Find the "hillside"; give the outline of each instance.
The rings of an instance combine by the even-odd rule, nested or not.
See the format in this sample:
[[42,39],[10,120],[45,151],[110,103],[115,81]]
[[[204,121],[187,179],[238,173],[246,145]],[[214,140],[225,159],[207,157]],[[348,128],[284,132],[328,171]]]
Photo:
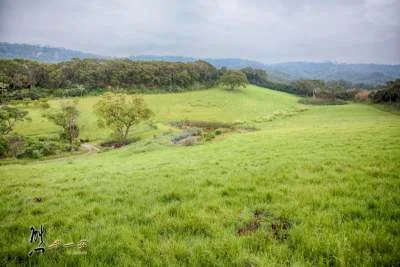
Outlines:
[[233,58],[219,58],[221,59],[213,58],[196,58],[192,57],[174,56],[168,56],[146,55],[141,55],[137,56],[130,56],[129,58],[133,60],[144,61],[158,61],[181,62],[193,62],[197,60],[202,60],[206,61],[211,64],[217,68],[221,68],[224,67],[229,68],[238,69],[246,67],[259,68],[264,68],[264,64],[260,62],[252,60]]
[[[390,80],[400,78],[400,65],[364,64],[351,64],[328,62],[315,63],[307,62],[293,62],[273,64],[265,64],[258,61],[235,58],[205,58],[203,59],[218,68],[224,67],[240,69],[246,67],[264,69],[268,72],[270,80],[288,83],[293,80],[306,79],[318,79],[327,81],[332,80],[345,80],[354,83],[363,83],[375,85],[383,84]],[[76,51],[63,48],[53,48],[45,46],[40,46],[24,44],[13,44],[1,42],[0,45],[0,59],[21,58],[37,60],[47,62],[55,62],[66,61],[75,58],[104,58],[103,56]],[[193,62],[202,58],[179,56],[141,55],[127,57],[130,59],[138,61],[158,61],[181,62]]]
[[[249,122],[265,117],[271,114],[275,111],[290,111],[302,106],[296,102],[298,98],[289,94],[273,91],[264,92],[261,88],[254,86],[248,86],[246,90],[235,92],[228,94],[219,88],[184,93],[143,95],[146,102],[156,115],[151,119],[155,124],[159,124],[162,129],[169,121],[184,120],[196,120],[234,122],[238,121]],[[90,140],[100,141],[106,139],[112,133],[106,129],[100,129],[97,125],[96,115],[93,112],[93,106],[99,99],[99,97],[85,97],[79,99],[79,109],[81,113],[81,122],[84,126],[81,133],[83,139],[89,138]],[[49,123],[46,119],[41,116],[43,110],[31,107],[29,115],[32,120],[19,123],[16,129],[17,132],[25,135],[44,135],[57,133],[57,127]],[[64,100],[52,100],[48,103],[55,109]]]
[[[0,206],[2,237],[0,241],[0,264],[56,266],[122,266],[135,265],[158,266],[317,266],[321,265],[342,266],[395,266],[398,261],[399,242],[400,162],[400,115],[383,111],[372,105],[350,104],[339,106],[305,106],[297,103],[299,97],[254,86],[232,92],[216,88],[209,90],[172,94],[142,95],[155,114],[151,122],[144,122],[134,130],[131,136],[136,142],[125,147],[101,153],[88,153],[68,157],[38,161],[9,161],[0,166]],[[223,134],[206,143],[192,146],[173,145],[170,139],[181,131],[169,123],[176,120],[202,120],[240,123],[251,127]],[[64,244],[86,239],[88,243],[87,255],[75,248],[49,249],[44,255],[26,256],[32,245],[28,242],[29,226],[46,226],[46,246],[59,239]],[[82,137],[89,138],[95,144],[109,138],[110,132],[97,127],[93,106],[98,97],[78,98],[81,113]],[[27,108],[33,121],[18,123],[17,132],[29,135],[55,135],[60,131],[41,116],[40,108]],[[67,99],[54,99],[49,102],[54,109]]]
[[0,42],[0,59],[9,59],[18,58],[35,60],[47,62],[52,63],[56,62],[60,62],[70,60],[74,58],[98,58],[99,56],[92,54],[79,51],[62,48],[58,48],[46,46],[33,45],[27,44],[13,44],[4,42]]
[[400,77],[400,65],[361,64],[350,64],[327,62],[322,63],[300,62],[288,62],[290,63],[273,64],[264,66],[267,72],[279,72],[287,75],[286,78],[290,80],[309,79],[318,79],[327,81],[332,80],[345,80],[354,83],[362,83],[378,85],[379,84],[383,84],[390,80],[394,80]]

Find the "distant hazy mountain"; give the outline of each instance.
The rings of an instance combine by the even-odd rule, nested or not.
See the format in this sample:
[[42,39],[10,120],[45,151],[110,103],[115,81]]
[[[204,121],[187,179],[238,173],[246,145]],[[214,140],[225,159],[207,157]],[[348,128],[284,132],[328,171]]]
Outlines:
[[[329,62],[316,63],[304,62],[294,62],[275,64],[264,64],[260,62],[251,60],[232,58],[219,59],[213,58],[202,58],[206,61],[218,68],[224,67],[237,69],[246,67],[259,68],[266,70],[270,79],[274,81],[287,82],[294,80],[301,79],[341,80],[346,80],[355,83],[382,84],[386,82],[400,77],[400,65],[364,64],[349,64]],[[22,44],[13,44],[0,42],[0,58],[22,58],[50,62],[57,62],[69,60],[73,58],[98,58],[103,57],[94,54],[71,50],[63,48],[56,48],[45,46]],[[130,56],[128,59],[142,61],[155,61],[192,62],[201,58],[177,56],[142,55],[137,56]]]
[[223,58],[219,59],[213,58],[196,58],[192,57],[174,56],[168,56],[146,55],[141,55],[135,56],[128,57],[133,60],[144,61],[159,61],[182,62],[190,62],[195,61],[200,59],[208,62],[218,68],[224,67],[231,68],[241,68],[249,66],[255,68],[264,68],[264,64],[260,62],[250,60],[234,58]]
[[390,80],[393,80],[400,77],[400,65],[365,64],[351,64],[327,62],[320,63],[300,62],[292,62],[288,63],[274,64],[265,65],[266,72],[279,72],[287,75],[286,78],[290,80],[305,79],[337,80],[345,80],[357,83],[382,84]]
[[149,55],[140,55],[136,56],[132,56],[128,57],[129,59],[137,61],[159,61],[178,62],[192,62],[197,60],[197,59],[193,57],[175,56],[167,56]]
[[52,47],[35,45],[23,44],[13,44],[4,42],[0,42],[0,58],[6,59],[19,58],[35,60],[47,62],[51,63],[65,61],[69,60],[73,58],[95,58],[100,57],[93,54],[62,48],[56,48]]

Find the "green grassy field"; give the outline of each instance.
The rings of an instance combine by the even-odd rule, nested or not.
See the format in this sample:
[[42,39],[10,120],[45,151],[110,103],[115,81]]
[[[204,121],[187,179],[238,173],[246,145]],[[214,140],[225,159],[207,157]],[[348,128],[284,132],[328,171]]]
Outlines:
[[[156,123],[164,124],[174,120],[180,120],[184,119],[233,122],[238,121],[248,121],[272,114],[275,111],[291,111],[303,105],[297,104],[297,97],[290,95],[268,90],[263,90],[254,86],[248,86],[247,90],[240,90],[232,92],[227,92],[218,88],[216,89],[174,94],[166,94],[142,95],[149,106],[155,114],[152,120]],[[80,113],[81,137],[97,141],[106,139],[112,133],[106,129],[97,128],[97,118],[93,111],[93,105],[98,101],[99,97],[86,97],[79,100],[78,105]],[[31,107],[29,115],[33,121],[28,121],[18,124],[16,128],[16,132],[26,135],[41,135],[56,134],[59,130],[45,118],[41,117],[46,110]],[[49,101],[51,108],[56,108],[64,101],[71,101],[70,99]]]
[[[2,235],[0,242],[0,265],[9,265],[127,266],[138,265],[161,266],[325,266],[399,266],[400,260],[400,116],[369,105],[353,104],[338,106],[304,106],[297,103],[298,97],[252,86],[235,93],[216,89],[186,93],[143,96],[156,115],[152,121],[159,127],[150,131],[145,123],[131,134],[142,137],[140,141],[117,150],[42,161],[22,162],[0,166],[0,228]],[[164,133],[170,131],[169,121],[182,119],[235,122],[240,121],[253,124],[259,131],[227,134],[203,145],[184,147],[158,141]],[[88,254],[74,256],[73,249],[47,250],[45,254],[28,258],[27,253],[34,247],[28,242],[30,226],[43,224],[47,227],[46,245],[57,239],[65,243],[88,239]],[[92,108],[97,98],[80,98],[82,136],[98,142],[107,138],[111,132],[97,128]],[[17,132],[28,135],[43,135],[56,134],[58,130],[41,117],[39,109],[30,109],[31,122],[18,124]],[[50,105],[55,106],[62,100],[53,100]],[[33,200],[40,196],[40,203]]]

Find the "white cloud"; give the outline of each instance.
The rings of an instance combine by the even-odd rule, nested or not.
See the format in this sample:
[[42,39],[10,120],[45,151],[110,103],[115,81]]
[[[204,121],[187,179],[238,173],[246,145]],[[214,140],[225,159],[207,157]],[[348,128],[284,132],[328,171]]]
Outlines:
[[397,16],[400,12],[400,1],[394,0],[313,1],[307,0],[268,1],[258,0],[173,0],[169,1],[157,0],[82,1],[78,0],[61,1],[43,0],[33,1],[25,0],[2,0],[0,7],[0,40],[6,41],[45,44],[67,47],[101,54],[123,56],[146,53],[186,55],[204,57],[238,57],[255,59],[266,62],[273,62],[295,60],[334,60],[350,62],[400,63],[400,21]]

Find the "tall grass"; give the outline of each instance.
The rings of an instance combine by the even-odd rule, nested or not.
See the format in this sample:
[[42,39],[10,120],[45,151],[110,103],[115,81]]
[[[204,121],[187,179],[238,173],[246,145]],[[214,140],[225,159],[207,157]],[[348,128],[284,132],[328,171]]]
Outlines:
[[[2,235],[0,242],[0,265],[125,266],[139,265],[160,266],[393,266],[399,265],[400,237],[400,117],[368,105],[350,104],[341,106],[317,106],[291,116],[279,116],[273,120],[257,122],[258,131],[231,134],[199,146],[176,146],[147,139],[113,151],[91,155],[81,155],[71,158],[0,166],[0,228]],[[191,119],[196,120],[233,121],[237,120],[250,121],[278,110],[295,108],[297,98],[251,86],[239,94],[216,90],[178,94],[178,100],[173,100],[172,96],[146,96],[147,103],[159,112],[155,119],[160,125],[160,137],[168,129],[168,121]],[[65,243],[88,239],[87,254],[72,255],[69,249],[49,251],[42,255],[26,256],[32,246],[28,242],[30,226],[43,224],[47,227],[46,245],[58,239]],[[23,124],[19,131],[39,130],[38,126]],[[83,108],[90,109],[92,98],[85,98],[80,101]],[[98,139],[102,134],[93,133]]]

